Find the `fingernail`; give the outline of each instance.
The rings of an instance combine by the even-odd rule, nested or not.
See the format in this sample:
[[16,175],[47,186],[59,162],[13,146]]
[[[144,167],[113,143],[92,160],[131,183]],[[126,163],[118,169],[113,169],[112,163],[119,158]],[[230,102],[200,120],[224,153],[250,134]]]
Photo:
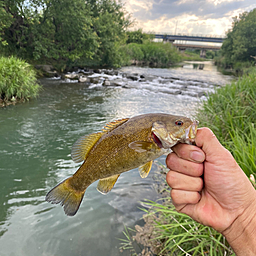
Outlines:
[[190,158],[195,161],[198,162],[203,162],[205,159],[204,154],[202,152],[196,151],[192,151],[190,154]]

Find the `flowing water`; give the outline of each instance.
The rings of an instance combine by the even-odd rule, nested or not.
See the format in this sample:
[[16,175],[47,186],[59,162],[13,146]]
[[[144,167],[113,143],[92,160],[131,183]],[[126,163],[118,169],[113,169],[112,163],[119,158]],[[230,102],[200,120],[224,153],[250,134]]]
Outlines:
[[[119,253],[120,242],[117,238],[123,238],[122,233],[124,226],[132,226],[140,221],[143,213],[139,208],[143,199],[156,199],[158,196],[154,188],[154,175],[155,165],[146,179],[141,179],[136,169],[121,175],[112,191],[105,196],[96,191],[97,182],[92,184],[87,190],[81,206],[76,216],[68,218],[64,213],[62,207],[45,202],[45,193],[59,182],[71,175],[78,169],[79,165],[72,161],[70,153],[72,145],[80,136],[98,131],[108,122],[120,118],[129,117],[140,114],[154,112],[160,112],[191,116],[195,113],[196,106],[208,91],[213,91],[216,85],[223,85],[230,81],[230,77],[220,75],[211,63],[206,63],[203,70],[199,69],[197,65],[187,64],[183,68],[169,69],[156,69],[132,67],[123,68],[121,71],[127,74],[135,73],[139,76],[143,74],[152,78],[141,81],[130,81],[122,76],[118,76],[122,86],[102,86],[102,83],[86,85],[81,83],[64,83],[57,79],[41,79],[44,88],[38,99],[22,104],[0,109],[0,256],[33,256],[37,255],[48,256],[59,255],[64,256],[77,255],[95,256],[124,255],[130,255],[128,251]],[[159,161],[164,163],[166,157],[162,156]]]

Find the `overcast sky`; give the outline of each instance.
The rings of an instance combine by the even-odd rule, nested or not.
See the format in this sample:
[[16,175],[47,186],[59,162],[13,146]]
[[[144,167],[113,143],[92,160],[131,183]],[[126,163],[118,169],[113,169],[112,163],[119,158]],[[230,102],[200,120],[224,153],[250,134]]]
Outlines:
[[232,18],[245,11],[250,11],[256,8],[256,0],[122,0],[125,4],[126,9],[136,21],[136,25],[132,29],[142,28],[144,32],[161,32],[170,34],[174,33],[189,34],[218,35],[225,35],[225,32],[232,26]]

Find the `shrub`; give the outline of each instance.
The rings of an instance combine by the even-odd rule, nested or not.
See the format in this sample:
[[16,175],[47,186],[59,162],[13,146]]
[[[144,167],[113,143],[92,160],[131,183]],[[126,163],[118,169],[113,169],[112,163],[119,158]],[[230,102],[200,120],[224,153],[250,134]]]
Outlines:
[[30,65],[23,60],[12,57],[7,58],[2,56],[0,59],[0,99],[5,102],[18,100],[20,101],[27,100],[33,97],[37,97],[40,87],[37,82],[36,74],[31,65]]

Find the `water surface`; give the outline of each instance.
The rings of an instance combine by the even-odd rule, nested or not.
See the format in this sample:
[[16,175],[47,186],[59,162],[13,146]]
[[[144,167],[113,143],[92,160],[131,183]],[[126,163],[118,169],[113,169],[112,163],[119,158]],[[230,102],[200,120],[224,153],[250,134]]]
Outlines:
[[[189,63],[184,68],[172,69],[156,69],[129,67],[121,69],[123,72],[153,75],[158,77],[149,82],[128,82],[124,80],[124,86],[114,87],[104,87],[100,84],[90,85],[71,83],[63,83],[59,80],[41,79],[44,88],[38,99],[22,104],[0,109],[0,229],[0,256],[9,256],[60,255],[64,256],[77,255],[99,255],[103,256],[116,255],[129,255],[129,251],[120,254],[118,238],[122,237],[122,233],[124,225],[132,226],[141,220],[143,212],[138,209],[141,205],[140,201],[144,199],[155,200],[158,196],[154,189],[154,166],[147,179],[141,179],[136,169],[121,175],[111,192],[105,196],[96,191],[97,182],[92,184],[87,190],[81,206],[76,216],[72,217],[66,217],[61,206],[48,204],[44,199],[47,192],[59,182],[71,175],[78,169],[79,165],[72,161],[70,153],[72,145],[80,136],[98,131],[108,122],[120,118],[129,117],[143,113],[160,112],[191,116],[195,113],[195,109],[200,99],[196,95],[197,90],[212,91],[215,84],[222,85],[231,79],[222,75],[216,71],[215,67],[208,63],[203,70],[193,69]],[[187,89],[186,93],[172,94],[174,88]],[[166,157],[162,156],[159,161],[164,163]]]

